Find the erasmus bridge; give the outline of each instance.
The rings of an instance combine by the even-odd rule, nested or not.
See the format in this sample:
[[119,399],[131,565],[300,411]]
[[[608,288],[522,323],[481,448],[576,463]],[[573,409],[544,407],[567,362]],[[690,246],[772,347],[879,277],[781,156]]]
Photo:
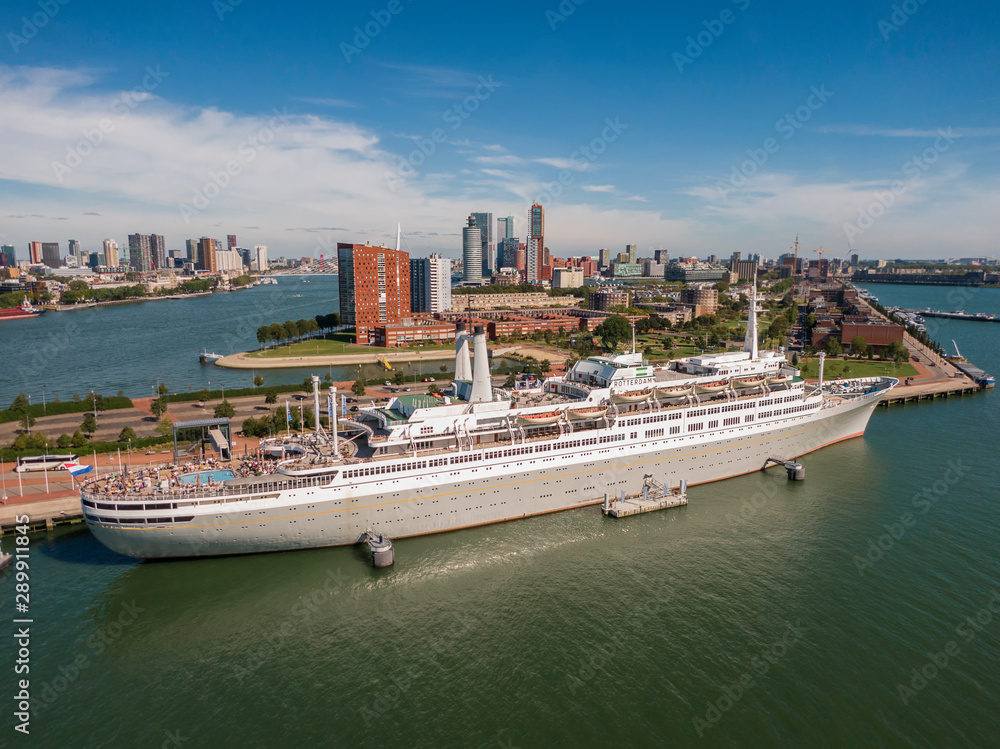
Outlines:
[[270,276],[278,277],[283,276],[319,276],[317,275],[329,276],[338,274],[337,259],[335,255],[331,257],[325,257],[321,255],[318,259],[314,259],[310,262],[290,269],[279,270],[269,273]]

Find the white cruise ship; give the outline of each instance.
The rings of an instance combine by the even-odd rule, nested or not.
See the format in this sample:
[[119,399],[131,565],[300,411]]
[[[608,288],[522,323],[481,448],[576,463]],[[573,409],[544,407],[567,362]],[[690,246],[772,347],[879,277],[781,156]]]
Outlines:
[[[485,334],[479,326],[470,337],[459,323],[454,387],[448,396],[401,395],[384,406],[370,406],[339,422],[341,437],[318,430],[292,444],[294,454],[268,475],[231,479],[212,486],[153,487],[131,492],[113,491],[102,478],[80,491],[86,523],[100,542],[123,554],[143,558],[209,556],[356,544],[370,531],[394,538],[436,533],[586,506],[640,487],[647,476],[674,487],[683,480],[692,485],[760,470],[768,458],[791,459],[836,442],[862,435],[876,403],[899,381],[885,376],[823,383],[806,383],[780,352],[758,352],[756,302],[752,303],[743,351],[683,358],[655,368],[636,353],[579,360],[565,376],[548,378],[540,387],[512,392],[491,386]],[[282,450],[289,446],[264,441],[262,450]],[[318,379],[314,378],[315,407],[319,413]],[[474,347],[475,372],[470,364],[469,343]]]

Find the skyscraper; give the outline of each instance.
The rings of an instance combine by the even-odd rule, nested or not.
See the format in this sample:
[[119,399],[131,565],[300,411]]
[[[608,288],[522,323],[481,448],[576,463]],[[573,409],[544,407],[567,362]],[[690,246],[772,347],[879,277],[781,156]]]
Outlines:
[[495,254],[493,251],[493,214],[484,212],[472,213],[476,220],[476,224],[480,231],[482,250],[481,258],[482,268],[482,275],[484,279],[488,279],[496,269],[495,260]]
[[38,265],[42,264],[42,242],[30,242],[28,247],[29,251],[29,263],[32,265]]
[[254,256],[258,272],[262,272],[268,269],[267,245],[256,245],[254,251]]
[[[513,215],[506,217],[501,217],[497,219],[496,253],[496,268],[505,267],[505,262],[504,247],[503,243],[505,239],[509,239],[515,237],[514,219]],[[508,265],[506,267],[513,267]]]
[[637,245],[633,243],[634,244],[627,244],[626,246],[627,262],[630,264],[637,264]]
[[341,322],[354,327],[358,344],[369,343],[372,328],[384,325],[395,325],[410,316],[410,265],[408,253],[383,247],[342,243],[338,243],[339,301]]
[[68,254],[75,256],[77,259],[78,265],[82,267],[83,265],[81,254],[82,250],[80,241],[71,238],[68,242]]
[[13,245],[8,245],[0,245],[0,265],[7,267],[16,267],[16,260],[15,249]]
[[481,284],[483,280],[482,241],[481,233],[477,224],[476,215],[470,214],[467,221],[467,226],[463,228],[463,279],[466,284]]
[[203,237],[198,241],[198,269],[208,272],[217,272],[218,269],[215,256],[217,248],[217,241],[214,239]]
[[227,250],[234,250],[237,246],[237,240],[236,235],[227,235]]
[[165,268],[167,264],[167,256],[164,237],[161,235],[149,234],[151,259],[155,268],[160,269]]
[[62,264],[59,247],[59,243],[42,243],[42,263],[51,269],[59,268]]
[[198,244],[197,240],[191,239],[186,239],[187,260],[197,265],[198,259]]
[[504,237],[500,243],[500,267],[517,268],[517,253],[520,247],[519,237]]
[[141,234],[128,234],[129,254],[129,269],[133,271],[142,272],[148,272],[154,269],[150,243],[150,236]]
[[536,203],[531,206],[529,217],[529,229],[527,247],[527,279],[529,283],[536,283],[542,279],[544,262],[544,209],[542,205]]
[[434,313],[445,312],[451,310],[451,278],[450,259],[433,253],[429,258],[414,258],[410,260],[410,291],[412,312]]
[[117,242],[114,240],[109,238],[104,240],[103,244],[104,250],[104,266],[111,268],[115,268],[119,266],[118,247]]

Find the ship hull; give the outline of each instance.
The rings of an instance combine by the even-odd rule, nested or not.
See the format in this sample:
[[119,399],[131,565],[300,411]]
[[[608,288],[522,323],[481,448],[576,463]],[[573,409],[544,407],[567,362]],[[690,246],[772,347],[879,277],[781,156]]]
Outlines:
[[[193,507],[194,517],[184,524],[127,526],[96,522],[87,514],[87,524],[100,542],[119,553],[140,558],[194,557],[279,551],[356,544],[369,528],[393,538],[431,534],[576,508],[602,502],[606,493],[612,496],[638,488],[648,474],[672,487],[685,479],[689,486],[728,478],[760,470],[768,457],[792,458],[862,434],[882,392],[828,406],[811,415],[727,430],[717,436],[703,434],[660,439],[645,437],[645,427],[589,431],[585,434],[625,433],[637,443],[598,445],[571,455],[512,460],[506,465],[482,465],[473,472],[440,470],[405,480],[386,479],[352,486],[295,490],[271,500],[223,503],[224,511]],[[450,476],[467,476],[459,481]]]

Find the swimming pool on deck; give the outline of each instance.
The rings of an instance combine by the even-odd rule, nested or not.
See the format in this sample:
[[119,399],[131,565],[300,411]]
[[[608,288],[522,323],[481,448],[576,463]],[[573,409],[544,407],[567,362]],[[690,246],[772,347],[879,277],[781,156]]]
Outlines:
[[180,476],[178,480],[181,484],[198,484],[200,475],[200,483],[218,483],[230,479],[235,478],[235,473],[230,470],[213,470],[211,471],[204,471]]

